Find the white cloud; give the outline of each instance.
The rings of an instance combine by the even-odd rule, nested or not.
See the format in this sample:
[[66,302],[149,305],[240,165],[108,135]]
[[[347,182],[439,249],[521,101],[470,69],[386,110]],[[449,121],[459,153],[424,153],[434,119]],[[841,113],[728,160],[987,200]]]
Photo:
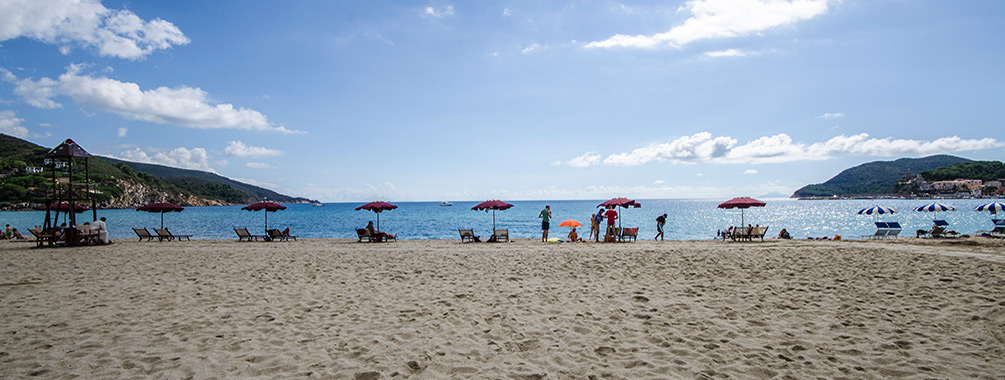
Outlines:
[[821,115],[816,118],[825,119],[832,119],[841,118],[845,117],[845,114],[841,113],[825,113]]
[[745,174],[749,175],[752,174],[756,174],[759,172],[755,169],[749,169],[747,170],[746,170],[742,173]]
[[505,16],[511,16],[511,10],[508,8],[504,8],[502,15]]
[[640,48],[653,48],[661,46],[681,47],[697,40],[729,38],[755,34],[773,28],[807,20],[827,12],[829,0],[691,0],[678,10],[690,12],[690,17],[683,24],[672,27],[668,32],[651,35],[629,35],[617,34],[605,40],[590,42],[584,47],[591,48],[631,47]]
[[656,180],[652,183],[655,184],[663,184],[666,182],[663,180]]
[[138,148],[123,152],[116,158],[129,161],[164,165],[178,168],[199,170],[216,173],[214,169],[210,167],[207,152],[204,148],[190,148],[179,147],[166,152],[162,151],[156,151],[152,156],[142,149]]
[[255,162],[249,162],[245,165],[250,168],[263,169],[270,169],[274,168],[274,167],[267,163]]
[[872,138],[866,133],[850,136],[840,135],[823,142],[807,144],[793,142],[790,136],[783,134],[761,137],[740,146],[735,138],[724,136],[714,137],[708,132],[701,132],[665,143],[659,143],[635,149],[630,152],[612,154],[600,161],[600,154],[588,153],[565,162],[568,166],[585,167],[601,163],[616,166],[636,166],[653,162],[746,164],[776,163],[828,159],[835,156],[852,155],[885,157],[909,155],[927,155],[979,150],[1003,147],[1005,143],[992,138],[972,139],[963,139],[957,136],[944,137],[929,141],[908,139]]
[[142,58],[155,51],[186,44],[191,41],[173,24],[160,18],[149,21],[145,21],[129,10],[113,10],[105,8],[98,0],[11,0],[0,2],[0,41],[23,37],[58,46],[62,54],[68,54],[73,47],[80,46],[97,50],[98,55],[136,60]]
[[423,15],[426,16],[438,18],[443,18],[454,15],[453,5],[448,5],[436,8],[429,6],[424,9]]
[[279,185],[272,183],[260,181],[248,178],[232,178],[233,180],[244,183],[277,191],[284,193],[290,193],[282,189]]
[[715,58],[726,57],[743,57],[747,55],[747,53],[737,49],[729,49],[727,50],[717,51],[713,51],[702,53],[707,57]]
[[27,138],[31,133],[27,128],[21,125],[24,120],[20,118],[17,118],[15,112],[10,110],[3,111],[0,111],[0,132],[8,135],[20,138]]
[[125,137],[128,131],[128,129],[124,127],[120,127],[117,132],[117,136],[121,138],[121,137]]
[[588,152],[573,158],[569,160],[566,164],[570,166],[577,167],[586,167],[590,166],[595,165],[601,162],[602,156],[593,152]]
[[123,82],[105,77],[96,77],[81,73],[83,65],[72,65],[56,80],[45,78],[35,81],[29,79],[19,80],[7,70],[2,69],[4,80],[18,84],[15,92],[32,105],[39,108],[54,108],[63,106],[51,99],[59,95],[69,96],[75,104],[118,114],[128,119],[193,128],[205,129],[226,128],[230,129],[274,131],[286,134],[306,132],[287,129],[283,126],[275,126],[260,112],[223,103],[213,104],[206,92],[200,89],[184,86],[174,88],[162,87],[143,91],[137,83]]
[[541,45],[540,45],[536,43],[532,43],[532,44],[526,47],[522,50],[522,54],[528,54],[537,50],[542,49]]
[[282,155],[284,153],[278,150],[261,147],[257,147],[249,146],[240,141],[231,141],[229,145],[225,149],[225,154],[233,156],[248,158],[252,157],[257,158],[263,157],[278,156]]

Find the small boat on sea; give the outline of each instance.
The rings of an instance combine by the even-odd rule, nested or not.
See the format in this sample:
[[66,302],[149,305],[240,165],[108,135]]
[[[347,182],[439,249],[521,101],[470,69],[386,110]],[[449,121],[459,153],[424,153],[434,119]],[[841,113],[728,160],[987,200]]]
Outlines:
[[449,202],[445,201],[442,201],[440,204],[440,206],[452,206],[453,204]]
[[324,204],[319,202],[317,203],[313,203],[312,206],[315,207],[323,207],[324,205]]

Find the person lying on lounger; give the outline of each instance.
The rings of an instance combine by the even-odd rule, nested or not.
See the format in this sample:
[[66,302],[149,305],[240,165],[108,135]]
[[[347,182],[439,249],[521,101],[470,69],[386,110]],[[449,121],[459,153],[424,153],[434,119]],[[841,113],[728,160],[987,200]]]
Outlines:
[[373,238],[373,242],[378,242],[387,240],[389,238],[394,237],[396,240],[396,235],[391,235],[387,233],[379,231],[376,231],[372,221],[370,221],[366,227],[366,229],[370,234]]

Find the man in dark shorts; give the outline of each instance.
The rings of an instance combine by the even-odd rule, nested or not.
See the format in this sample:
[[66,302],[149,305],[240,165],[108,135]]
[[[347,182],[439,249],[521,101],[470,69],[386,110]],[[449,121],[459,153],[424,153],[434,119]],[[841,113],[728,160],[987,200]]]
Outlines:
[[666,222],[666,219],[668,215],[666,213],[656,218],[657,226],[657,230],[658,232],[654,240],[663,240],[664,236],[664,233],[663,228]]
[[605,213],[606,218],[607,216],[607,230],[605,238],[605,241],[612,241],[616,236],[615,222],[618,217],[618,213],[612,205]]
[[550,219],[552,216],[549,205],[546,205],[544,210],[542,210],[538,217],[542,219],[542,231],[543,229],[542,238],[542,242],[546,242],[548,238],[548,234],[550,226]]

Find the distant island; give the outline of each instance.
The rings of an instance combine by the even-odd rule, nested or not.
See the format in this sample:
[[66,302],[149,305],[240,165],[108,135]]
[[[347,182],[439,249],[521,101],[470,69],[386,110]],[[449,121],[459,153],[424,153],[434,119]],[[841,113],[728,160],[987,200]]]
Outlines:
[[[101,208],[131,208],[154,202],[169,202],[184,206],[228,205],[251,203],[265,200],[283,203],[306,203],[317,202],[306,198],[293,197],[203,171],[174,168],[160,165],[131,162],[96,156],[89,160],[89,172],[91,180],[97,184],[94,195]],[[45,198],[44,191],[51,178],[44,156],[50,149],[15,137],[0,134],[0,210],[29,209],[41,205]],[[76,177],[84,173],[74,173]]]
[[921,158],[903,158],[892,161],[875,161],[859,165],[845,170],[824,183],[809,185],[795,191],[791,197],[805,199],[877,197],[913,198],[918,197],[953,197],[960,198],[998,196],[1002,194],[1002,181],[1005,181],[1005,164],[998,161],[976,161],[949,155],[937,155]]

